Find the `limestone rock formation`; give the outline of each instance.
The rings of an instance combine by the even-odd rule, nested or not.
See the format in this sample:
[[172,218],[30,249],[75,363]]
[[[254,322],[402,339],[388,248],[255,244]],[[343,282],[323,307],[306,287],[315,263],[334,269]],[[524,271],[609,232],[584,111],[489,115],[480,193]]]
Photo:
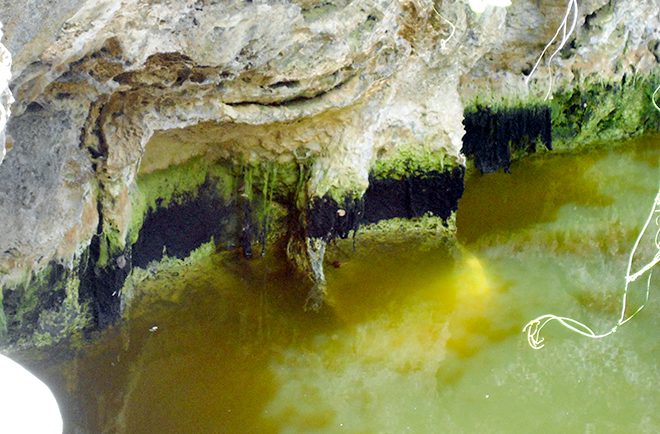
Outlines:
[[[296,203],[302,215],[315,198],[331,198],[336,204],[330,226],[362,211],[342,209],[344,198],[360,198],[370,185],[370,173],[406,160],[404,166],[448,173],[466,164],[462,149],[464,107],[478,101],[540,101],[551,75],[556,89],[565,93],[597,81],[619,83],[627,77],[647,76],[657,70],[660,33],[660,7],[655,0],[620,1],[581,0],[576,33],[552,67],[542,66],[528,88],[524,80],[547,41],[552,37],[566,9],[566,1],[515,1],[507,8],[489,7],[476,14],[466,1],[395,0],[268,1],[160,0],[38,0],[25,7],[22,3],[6,0],[0,3],[0,21],[4,23],[4,43],[13,60],[9,82],[9,54],[0,47],[0,132],[8,116],[11,97],[6,86],[8,80],[15,99],[6,129],[14,145],[0,169],[0,221],[6,222],[0,234],[0,287],[5,287],[5,311],[14,317],[27,296],[7,297],[19,283],[24,286],[51,263],[73,270],[91,264],[94,273],[71,275],[75,285],[104,276],[109,264],[124,277],[131,271],[131,249],[148,209],[154,211],[172,191],[159,193],[147,208],[139,178],[161,173],[194,161],[224,161],[240,168],[264,163],[284,165],[304,173],[302,188],[294,181],[286,184],[304,204]],[[233,186],[246,217],[256,210],[240,198],[253,195],[252,177]],[[100,303],[95,285],[86,302],[102,306],[121,296],[115,288]],[[180,194],[197,192],[206,178],[201,177],[192,191],[168,184]],[[77,306],[75,290],[61,297]],[[11,329],[10,321],[0,316],[0,329]],[[268,181],[262,181],[263,198],[268,198]],[[238,233],[251,233],[251,226],[245,222]],[[624,128],[620,135],[636,132]],[[404,174],[412,180],[417,172]]]
[[[9,83],[11,79],[11,55],[4,45],[0,44],[0,164],[1,164],[6,154],[6,147],[5,130],[7,122],[11,113],[10,107],[13,102],[13,97],[9,89]],[[2,38],[2,25],[0,22],[0,41]]]

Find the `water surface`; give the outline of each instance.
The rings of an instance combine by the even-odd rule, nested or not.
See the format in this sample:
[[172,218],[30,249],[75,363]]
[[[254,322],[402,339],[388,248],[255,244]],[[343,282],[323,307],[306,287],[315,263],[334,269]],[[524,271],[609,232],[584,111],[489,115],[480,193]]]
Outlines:
[[[374,245],[357,241],[356,251],[334,252],[340,259],[338,269],[328,265],[329,309],[319,314],[303,312],[304,288],[274,256],[245,262],[229,254],[216,254],[193,267],[177,270],[144,283],[129,320],[104,334],[78,358],[50,367],[45,374],[62,403],[68,432],[107,433],[505,433],[556,432],[589,433],[660,433],[660,340],[659,278],[652,279],[651,301],[643,312],[608,339],[592,340],[573,335],[553,324],[546,329],[546,348],[532,351],[520,330],[527,321],[546,312],[570,316],[604,332],[618,320],[628,253],[648,213],[659,184],[660,137],[650,137],[611,150],[579,155],[541,155],[513,165],[510,174],[470,175],[459,207],[457,245],[431,247],[427,244]],[[634,307],[643,301],[642,289],[636,286],[630,301]],[[641,246],[641,257],[653,257],[656,248],[650,243]]]

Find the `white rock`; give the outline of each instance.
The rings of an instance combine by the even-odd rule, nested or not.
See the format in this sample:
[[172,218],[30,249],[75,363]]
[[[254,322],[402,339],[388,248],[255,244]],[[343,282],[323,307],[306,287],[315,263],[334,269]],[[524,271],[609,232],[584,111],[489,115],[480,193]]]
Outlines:
[[57,402],[51,390],[40,380],[19,364],[0,354],[0,432],[10,434],[61,434],[63,430],[63,422]]

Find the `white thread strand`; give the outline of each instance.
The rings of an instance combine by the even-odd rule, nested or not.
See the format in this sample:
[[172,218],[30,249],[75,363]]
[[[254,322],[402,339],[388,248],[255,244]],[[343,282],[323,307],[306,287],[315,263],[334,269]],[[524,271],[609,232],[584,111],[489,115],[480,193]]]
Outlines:
[[660,107],[656,102],[656,95],[660,90],[660,85],[657,86],[651,98],[654,106],[658,111],[660,111]]
[[[660,189],[659,189],[648,217],[632,247],[628,262],[622,301],[621,315],[615,325],[607,332],[598,334],[586,325],[576,320],[551,314],[542,315],[527,323],[523,328],[523,333],[527,333],[527,339],[530,346],[534,349],[540,349],[544,347],[544,339],[540,334],[544,327],[552,321],[556,321],[566,328],[583,336],[594,339],[598,339],[606,337],[617,331],[618,327],[628,322],[640,312],[646,305],[649,299],[652,274],[651,270],[660,260]],[[633,260],[640,243],[653,220],[657,228],[653,241],[658,251],[650,262],[641,267],[639,271],[631,274]],[[628,306],[628,294],[629,284],[648,272],[648,276],[646,284],[645,300],[636,311],[626,317],[626,313]]]
[[[525,78],[525,84],[529,87],[529,82],[539,66],[546,53],[559,37],[561,32],[562,36],[558,46],[549,58],[547,62],[548,66],[552,66],[550,64],[555,57],[564,47],[570,38],[576,27],[578,16],[578,9],[577,0],[568,0],[566,12],[563,19],[554,36],[543,49],[530,73]],[[550,74],[549,86],[544,99],[547,100],[550,96],[552,90],[553,80],[552,74]],[[568,21],[572,13],[573,18],[569,30]]]
[[450,25],[451,29],[450,35],[445,39],[442,39],[440,42],[441,48],[444,49],[446,45],[453,37],[456,29],[455,25],[441,14],[440,14],[433,4],[432,8],[435,13],[443,20]]

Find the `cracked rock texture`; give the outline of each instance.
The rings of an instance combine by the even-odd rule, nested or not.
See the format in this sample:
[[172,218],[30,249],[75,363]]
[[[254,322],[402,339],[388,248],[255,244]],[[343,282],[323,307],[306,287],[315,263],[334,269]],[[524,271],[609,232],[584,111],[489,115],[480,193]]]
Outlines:
[[[1,164],[6,154],[5,144],[6,146],[6,135],[5,131],[7,122],[11,113],[10,107],[13,102],[13,97],[9,89],[9,83],[11,79],[11,55],[4,45],[0,43],[0,164]],[[2,40],[2,26],[0,22],[0,41]]]
[[527,88],[523,79],[564,16],[566,1],[515,1],[508,9],[491,7],[476,15],[463,0],[293,0],[289,1],[185,0],[33,0],[28,3],[0,0],[0,20],[4,25],[4,48],[0,45],[0,132],[5,129],[11,98],[7,81],[15,99],[6,129],[13,145],[0,169],[0,284],[29,270],[42,268],[50,259],[70,260],[88,246],[103,209],[104,226],[125,235],[131,219],[130,192],[141,164],[147,144],[155,135],[158,143],[178,143],[154,152],[163,154],[152,170],[197,154],[253,160],[310,161],[313,167],[307,190],[311,196],[361,194],[367,189],[369,170],[378,159],[395,155],[400,148],[443,152],[455,163],[464,164],[461,150],[463,107],[477,97],[538,98],[544,94],[551,74],[556,86],[573,86],[592,79],[619,80],[627,73],[649,74],[659,67],[660,7],[657,0],[615,1],[581,0],[576,34],[551,69],[543,65]]

